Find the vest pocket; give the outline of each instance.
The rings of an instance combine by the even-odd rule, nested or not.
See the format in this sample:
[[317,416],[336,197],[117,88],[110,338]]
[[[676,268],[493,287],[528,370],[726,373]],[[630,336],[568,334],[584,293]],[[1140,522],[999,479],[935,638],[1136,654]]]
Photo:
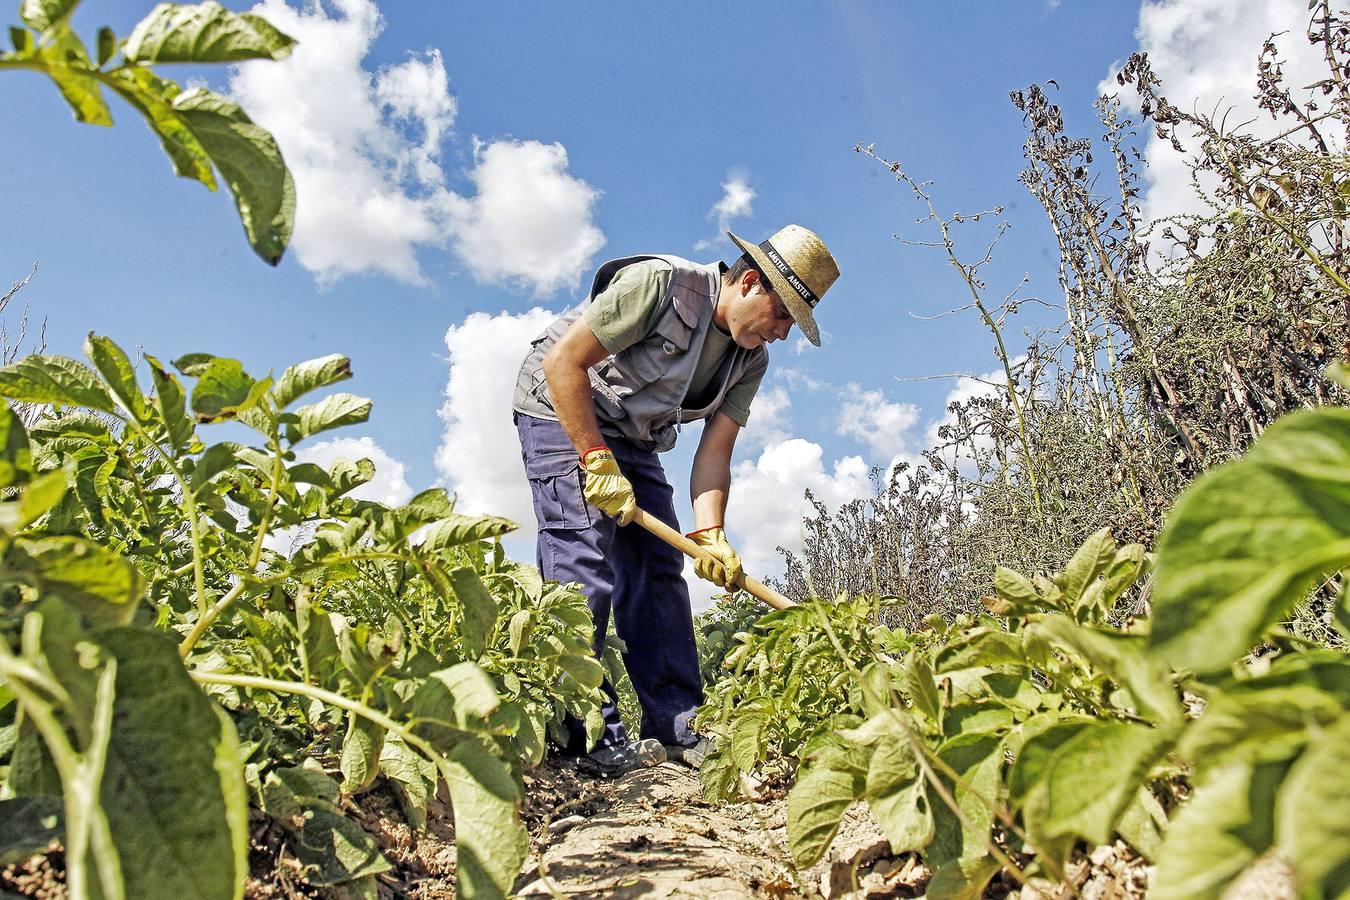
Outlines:
[[537,522],[541,529],[581,529],[592,525],[591,511],[585,501],[582,486],[583,475],[580,462],[573,450],[537,454],[526,460],[526,473],[529,480]]

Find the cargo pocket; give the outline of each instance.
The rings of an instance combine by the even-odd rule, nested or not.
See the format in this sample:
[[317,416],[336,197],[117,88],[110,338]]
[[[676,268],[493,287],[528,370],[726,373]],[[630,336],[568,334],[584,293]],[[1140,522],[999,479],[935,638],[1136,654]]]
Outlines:
[[583,473],[579,459],[572,450],[538,454],[526,461],[527,476],[530,484],[536,517],[541,529],[580,529],[589,527],[592,523],[590,510],[585,501],[582,486]]

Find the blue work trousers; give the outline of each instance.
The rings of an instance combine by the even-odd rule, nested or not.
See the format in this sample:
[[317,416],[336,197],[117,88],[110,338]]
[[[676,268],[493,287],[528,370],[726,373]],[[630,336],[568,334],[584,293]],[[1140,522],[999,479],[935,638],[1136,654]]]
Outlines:
[[[635,524],[620,528],[615,520],[585,501],[582,490],[584,472],[574,448],[559,422],[514,414],[538,526],[537,561],[544,579],[581,583],[595,621],[594,648],[599,658],[612,614],[616,634],[627,647],[623,660],[643,712],[640,737],[658,739],[666,744],[690,744],[697,738],[689,730],[689,720],[703,698],[688,589],[682,574],[684,560],[680,552]],[[672,491],[656,453],[640,450],[623,439],[607,436],[607,443],[633,487],[639,507],[679,531]],[[596,746],[626,743],[627,733],[619,715],[616,692],[607,679],[603,687],[608,699],[604,709],[605,729]],[[570,752],[584,752],[584,727],[576,720],[569,722]]]

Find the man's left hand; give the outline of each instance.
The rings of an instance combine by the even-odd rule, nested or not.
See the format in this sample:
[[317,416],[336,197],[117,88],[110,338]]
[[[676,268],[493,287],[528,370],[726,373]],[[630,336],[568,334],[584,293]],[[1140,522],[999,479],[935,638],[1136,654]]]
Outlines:
[[695,560],[694,566],[696,574],[700,577],[724,588],[734,589],[738,587],[743,576],[743,568],[740,558],[727,539],[723,527],[715,526],[690,533],[686,535],[711,555],[712,559],[702,557]]

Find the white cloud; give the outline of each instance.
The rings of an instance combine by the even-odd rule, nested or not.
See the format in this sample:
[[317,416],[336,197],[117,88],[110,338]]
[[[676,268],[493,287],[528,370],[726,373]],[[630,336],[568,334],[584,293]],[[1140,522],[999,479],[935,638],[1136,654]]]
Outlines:
[[447,202],[453,224],[455,248],[477,278],[484,281],[500,281],[533,287],[539,296],[574,283],[606,240],[600,230],[591,223],[592,208],[599,193],[584,182],[567,174],[568,156],[562,145],[526,141],[493,143],[480,150],[478,163],[472,175],[478,193],[471,198],[450,197]]
[[790,436],[791,418],[791,398],[786,386],[780,382],[769,386],[762,385],[754,398],[749,419],[737,441],[737,449],[742,453],[753,450],[758,450],[779,442]]
[[796,552],[801,548],[802,518],[813,510],[804,497],[807,489],[833,510],[843,503],[870,493],[869,466],[861,456],[845,456],[826,467],[822,445],[800,438],[789,438],[766,448],[755,461],[745,461],[734,466],[727,514],[729,535],[741,556],[748,572],[760,578],[783,571],[781,557],[775,550],[780,546]]
[[[1305,38],[1308,14],[1305,0],[1147,0],[1141,6],[1136,38],[1162,82],[1162,94],[1183,111],[1210,114],[1217,110],[1220,119],[1229,108],[1228,125],[1251,121],[1250,134],[1272,136],[1284,129],[1258,108],[1252,97],[1256,89],[1256,62],[1263,43],[1272,33],[1289,32],[1275,41],[1285,59],[1285,81],[1296,89],[1325,76],[1325,63]],[[1141,207],[1147,220],[1188,212],[1203,213],[1208,211],[1194,195],[1185,156],[1179,153],[1152,133],[1145,148],[1147,190]],[[1122,103],[1137,111],[1138,98],[1131,89],[1117,85],[1114,72],[1098,86],[1102,94],[1120,94]],[[1199,142],[1183,129],[1177,134],[1188,153],[1198,149]]]
[[[370,500],[392,507],[401,505],[411,499],[413,491],[406,479],[404,464],[393,457],[369,437],[344,437],[300,447],[295,453],[296,462],[314,463],[327,471],[340,459],[352,460],[369,459],[375,466],[376,474],[372,480],[354,489],[346,495],[355,499]],[[268,549],[290,556],[298,542],[303,544],[312,537],[314,525],[285,528],[270,534],[264,543]],[[308,489],[302,485],[301,490]]]
[[865,391],[858,383],[849,383],[842,393],[837,426],[841,434],[852,437],[869,447],[875,457],[893,458],[911,445],[912,437],[909,431],[918,422],[919,410],[914,404],[890,402],[880,390]]
[[[525,141],[493,142],[476,154],[476,168],[468,174],[479,193],[463,197],[449,189],[439,151],[454,126],[457,109],[442,57],[435,48],[372,72],[363,63],[384,24],[374,0],[333,0],[327,7],[314,0],[297,9],[280,0],[265,0],[253,8],[300,42],[291,56],[282,61],[246,62],[231,69],[228,89],[257,122],[274,133],[297,183],[297,216],[292,248],[299,262],[324,284],[350,274],[373,271],[414,283],[424,282],[418,259],[419,248],[455,247],[478,279],[510,281],[545,292],[579,279],[604,238],[589,220],[596,192],[566,173],[567,157],[562,145]],[[487,228],[488,235],[480,239],[470,228]]]
[[457,510],[467,513],[490,513],[511,518],[522,527],[510,540],[517,558],[531,559],[534,553],[523,554],[535,535],[535,522],[529,487],[525,476],[511,411],[516,375],[533,339],[551,323],[557,314],[539,307],[518,315],[476,313],[446,331],[445,341],[449,356],[449,376],[440,415],[445,424],[442,440],[436,455],[436,466],[456,498]]
[[724,238],[734,218],[746,217],[753,214],[753,201],[758,194],[750,187],[748,174],[733,170],[721,185],[723,192],[722,197],[709,209],[708,218],[717,221],[717,229],[713,237],[696,242],[694,250],[707,250],[719,245]]
[[388,506],[398,506],[408,501],[413,495],[413,491],[405,478],[405,465],[390,455],[369,437],[343,437],[302,447],[296,451],[296,461],[314,463],[327,470],[340,459],[357,460],[365,458],[375,464],[376,474],[371,481],[357,487],[346,496],[375,501]]

